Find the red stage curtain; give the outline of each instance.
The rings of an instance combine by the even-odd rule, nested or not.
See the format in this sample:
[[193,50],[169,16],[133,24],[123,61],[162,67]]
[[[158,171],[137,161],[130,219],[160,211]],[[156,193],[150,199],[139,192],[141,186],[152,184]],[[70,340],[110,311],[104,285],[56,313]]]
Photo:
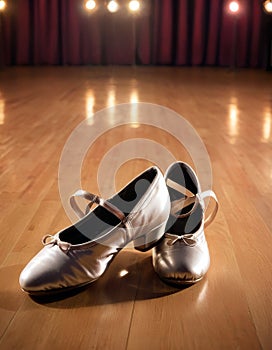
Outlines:
[[[7,65],[20,65],[25,64],[34,65],[47,64],[51,65],[128,64],[191,65],[205,65],[228,66],[234,63],[241,67],[259,67],[264,65],[266,52],[264,38],[269,39],[264,34],[271,22],[262,11],[262,0],[240,0],[241,11],[236,19],[227,12],[229,0],[145,0],[141,15],[134,17],[128,13],[126,6],[129,0],[119,0],[122,9],[116,14],[109,14],[103,6],[93,14],[88,14],[84,9],[82,0],[14,0],[9,2],[7,11],[1,15],[2,28],[1,53]],[[237,46],[234,50],[234,35],[235,25]]]

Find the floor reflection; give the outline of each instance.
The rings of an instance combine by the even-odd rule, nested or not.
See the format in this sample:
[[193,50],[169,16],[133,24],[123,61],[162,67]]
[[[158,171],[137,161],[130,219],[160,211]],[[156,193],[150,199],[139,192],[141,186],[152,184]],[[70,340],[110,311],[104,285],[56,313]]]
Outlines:
[[264,112],[263,123],[262,141],[263,142],[267,142],[270,140],[271,134],[271,123],[272,115],[271,110],[270,108],[266,108]]
[[138,90],[134,88],[135,89],[132,89],[130,96],[130,103],[137,103],[139,102],[138,91]]
[[116,103],[116,94],[115,87],[113,87],[109,90],[108,94],[107,103],[107,107],[113,107]]
[[115,86],[112,86],[108,92],[107,105],[107,106],[109,109],[107,113],[108,113],[109,126],[110,125],[114,125],[115,121],[115,116],[116,110],[115,112],[116,98],[116,90]]
[[2,97],[1,92],[0,95],[0,125],[3,125],[5,121],[5,101]]
[[229,106],[229,121],[228,123],[230,139],[230,143],[233,144],[236,142],[236,137],[237,137],[239,133],[238,124],[238,115],[239,113],[237,103],[237,99],[233,97],[232,96]]
[[133,89],[131,92],[130,99],[130,103],[132,104],[131,109],[130,122],[131,122],[130,126],[133,128],[139,128],[140,126],[139,122],[138,121],[138,108],[137,104],[139,101],[138,95],[138,91],[137,89]]
[[86,116],[87,124],[89,125],[93,125],[93,117],[94,113],[95,99],[94,93],[92,89],[88,89],[86,92],[85,98],[86,104]]

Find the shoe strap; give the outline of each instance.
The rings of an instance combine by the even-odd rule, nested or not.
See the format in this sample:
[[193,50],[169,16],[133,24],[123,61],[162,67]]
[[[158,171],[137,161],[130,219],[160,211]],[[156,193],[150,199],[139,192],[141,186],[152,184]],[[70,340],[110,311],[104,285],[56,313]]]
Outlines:
[[[72,208],[79,218],[83,217],[89,213],[92,206],[95,203],[101,206],[110,212],[118,218],[121,222],[125,223],[126,217],[124,213],[120,211],[117,207],[110,203],[110,202],[103,199],[98,196],[86,191],[82,190],[77,190],[70,198],[70,204]],[[71,248],[71,244],[67,242],[60,240],[58,236],[54,235],[49,235],[49,234],[43,237],[42,242],[44,246],[51,245],[58,245],[63,252],[67,254]],[[85,213],[80,209],[76,201],[77,196],[83,198],[89,201],[88,205],[86,206]]]
[[204,227],[206,227],[213,222],[214,219],[218,211],[219,207],[219,205],[217,197],[215,193],[211,190],[206,190],[208,191],[201,192],[199,195],[202,201],[204,201],[205,198],[209,198],[213,199],[215,205],[214,205],[213,209],[207,218],[205,218],[204,225]]
[[[124,213],[118,209],[118,208],[108,201],[98,196],[84,190],[79,189],[81,190],[76,191],[70,198],[70,204],[72,208],[78,217],[81,218],[88,214],[89,213],[91,208],[94,203],[101,206],[111,213],[117,217],[120,221],[125,222],[126,217]],[[77,200],[75,199],[79,197],[86,199],[86,200],[90,202],[86,205],[85,213],[81,210],[76,201]]]
[[[166,181],[167,186],[170,187],[178,192],[179,192],[184,195],[184,198],[179,199],[171,202],[171,215],[176,217],[179,218],[183,218],[189,216],[196,208],[199,201],[198,195],[197,195],[193,193],[185,187],[172,180],[168,178]],[[194,203],[192,209],[188,212],[184,214],[178,214],[176,213],[182,210],[182,209],[187,207]]]
[[185,197],[195,197],[195,194],[193,193],[185,187],[178,183],[168,178],[166,181],[167,186],[168,186],[177,191],[178,192],[182,193]]
[[[219,206],[217,198],[215,194],[212,190],[208,190],[197,194],[195,194],[190,191],[183,186],[170,179],[166,179],[166,184],[170,187],[184,195],[184,198],[178,199],[180,200],[175,200],[171,202],[171,215],[172,215],[178,218],[183,218],[188,216],[193,213],[199,203],[202,203],[204,206],[204,199],[208,197],[214,199],[215,205],[212,211],[206,219],[205,217],[204,227],[207,227],[214,219],[218,211]],[[176,213],[184,208],[194,203],[192,209],[188,212],[184,214],[177,215]]]

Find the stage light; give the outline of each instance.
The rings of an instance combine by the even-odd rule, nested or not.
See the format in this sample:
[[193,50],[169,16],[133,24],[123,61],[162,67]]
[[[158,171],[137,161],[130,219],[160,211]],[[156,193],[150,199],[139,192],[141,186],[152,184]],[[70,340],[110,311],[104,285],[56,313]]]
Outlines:
[[86,9],[90,11],[94,10],[96,6],[96,2],[93,0],[88,0],[85,4]]
[[117,1],[111,0],[113,1],[109,1],[107,5],[107,8],[109,12],[114,13],[118,11],[119,7],[119,5]]
[[4,11],[6,7],[6,2],[4,0],[0,0],[0,11]]
[[233,1],[231,2],[230,2],[229,6],[229,10],[233,13],[237,13],[239,10],[239,3],[237,1]]
[[140,2],[137,0],[133,0],[129,2],[129,10],[132,12],[136,12],[140,10]]
[[272,0],[266,0],[263,4],[263,5],[265,12],[269,13],[267,14],[272,14]]

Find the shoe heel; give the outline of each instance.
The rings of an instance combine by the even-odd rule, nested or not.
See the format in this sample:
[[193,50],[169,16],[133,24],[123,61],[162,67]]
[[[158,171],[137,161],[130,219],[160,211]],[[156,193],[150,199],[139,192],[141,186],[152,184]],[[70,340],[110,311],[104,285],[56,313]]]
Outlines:
[[148,232],[148,234],[145,234],[138,238],[133,241],[134,249],[138,250],[139,251],[144,252],[153,248],[157,241],[164,235],[165,231],[166,222],[161,225],[152,230],[153,231]]

